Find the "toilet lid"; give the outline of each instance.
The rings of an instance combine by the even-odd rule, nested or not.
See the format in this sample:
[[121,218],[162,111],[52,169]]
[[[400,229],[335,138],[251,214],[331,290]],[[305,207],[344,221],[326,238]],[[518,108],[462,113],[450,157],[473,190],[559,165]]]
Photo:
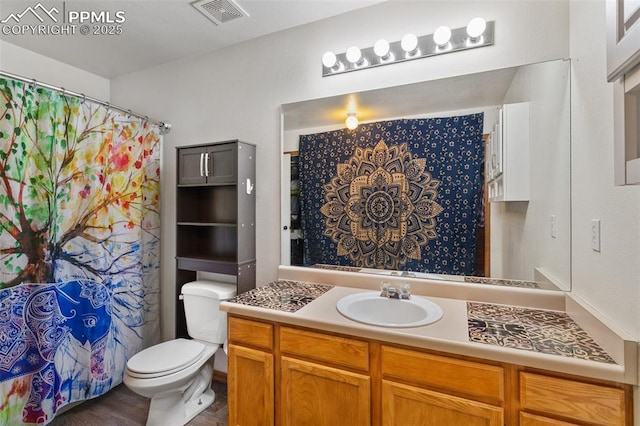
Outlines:
[[134,373],[143,374],[152,374],[156,375],[176,371],[181,369],[193,363],[198,359],[205,349],[205,345],[197,341],[180,338],[159,344],[146,349],[133,356],[127,363],[127,368]]

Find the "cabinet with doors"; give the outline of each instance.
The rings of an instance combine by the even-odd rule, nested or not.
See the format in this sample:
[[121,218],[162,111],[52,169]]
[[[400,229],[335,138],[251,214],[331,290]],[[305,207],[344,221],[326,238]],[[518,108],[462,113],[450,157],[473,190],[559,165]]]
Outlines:
[[229,425],[240,426],[246,425],[259,426],[270,426],[274,424],[275,414],[274,384],[275,372],[273,351],[274,347],[274,328],[272,324],[239,318],[229,316],[228,323],[229,342],[228,347],[228,419]]
[[369,345],[367,341],[289,327],[281,326],[278,333],[280,373],[278,390],[280,403],[277,412],[279,423],[286,426],[293,426],[311,424],[322,426],[346,425],[353,426],[371,426],[371,379],[369,373]]
[[382,425],[419,425],[423,424],[444,425],[467,425],[502,426],[504,422],[504,370],[502,366],[475,362],[383,345],[382,350]]
[[[199,271],[236,276],[239,294],[255,287],[255,157],[256,147],[252,144],[235,140],[195,146],[177,147],[176,232],[176,298],[183,284],[196,279]],[[176,337],[187,337],[183,304],[176,300]]]
[[632,407],[632,387],[628,385],[561,374],[510,364],[380,342],[375,340],[332,333],[267,321],[252,319],[229,314],[229,354],[228,393],[230,425],[279,424],[419,426],[428,425],[536,426],[603,425],[631,426],[633,422]]
[[488,193],[490,202],[509,201],[528,201],[530,194],[530,162],[529,142],[530,138],[529,129],[529,102],[506,104],[498,110],[498,117],[490,133],[485,160],[485,172],[488,183]]
[[236,141],[229,143],[223,143],[201,146],[179,148],[178,181],[179,185],[191,185],[224,183],[234,183],[236,180],[237,166],[236,168],[237,145]]

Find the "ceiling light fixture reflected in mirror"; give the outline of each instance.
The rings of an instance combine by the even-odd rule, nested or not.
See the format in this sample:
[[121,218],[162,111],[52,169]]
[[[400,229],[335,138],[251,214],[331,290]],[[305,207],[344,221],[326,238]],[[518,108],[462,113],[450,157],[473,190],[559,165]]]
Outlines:
[[355,112],[348,112],[347,114],[347,118],[345,121],[346,127],[350,130],[355,130],[359,124],[359,120],[357,119],[356,114]]
[[439,26],[432,35],[417,36],[411,33],[405,34],[400,41],[391,42],[381,39],[375,42],[374,46],[362,49],[355,46],[350,47],[346,52],[337,54],[327,51],[323,56],[323,77],[384,65],[463,50],[494,45],[494,21],[486,21],[480,17],[475,17],[464,27],[452,29],[446,26]]

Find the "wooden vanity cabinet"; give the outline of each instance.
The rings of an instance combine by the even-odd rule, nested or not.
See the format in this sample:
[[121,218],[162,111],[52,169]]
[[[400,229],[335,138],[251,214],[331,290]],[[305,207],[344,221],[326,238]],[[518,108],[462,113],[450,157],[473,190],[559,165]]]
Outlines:
[[358,340],[282,326],[279,330],[280,368],[280,385],[279,424],[286,426],[310,425],[319,426],[371,426],[371,381],[369,375],[369,351],[367,342]]
[[237,317],[229,314],[229,362],[228,385],[229,425],[338,426],[431,426],[585,426],[604,425],[629,426],[633,425],[632,404],[632,386],[576,377],[508,364],[399,346],[371,340]]
[[238,318],[229,316],[228,321],[228,332],[229,336],[228,353],[228,424],[232,426],[269,426],[274,425],[275,413],[274,385],[275,375],[275,358],[273,352],[273,333],[274,326],[271,324]]
[[504,422],[504,372],[502,367],[383,345],[381,353],[382,389],[382,426],[397,425],[441,425],[502,426]]

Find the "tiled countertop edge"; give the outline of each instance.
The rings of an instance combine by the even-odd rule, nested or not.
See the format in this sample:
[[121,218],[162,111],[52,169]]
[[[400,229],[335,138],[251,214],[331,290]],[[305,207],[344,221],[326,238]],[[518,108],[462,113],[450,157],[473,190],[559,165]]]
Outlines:
[[622,330],[608,319],[601,315],[586,303],[573,294],[566,292],[565,297],[566,313],[572,318],[619,364],[625,366],[625,383],[640,383],[640,366],[639,351],[640,344],[632,339],[630,335]]

